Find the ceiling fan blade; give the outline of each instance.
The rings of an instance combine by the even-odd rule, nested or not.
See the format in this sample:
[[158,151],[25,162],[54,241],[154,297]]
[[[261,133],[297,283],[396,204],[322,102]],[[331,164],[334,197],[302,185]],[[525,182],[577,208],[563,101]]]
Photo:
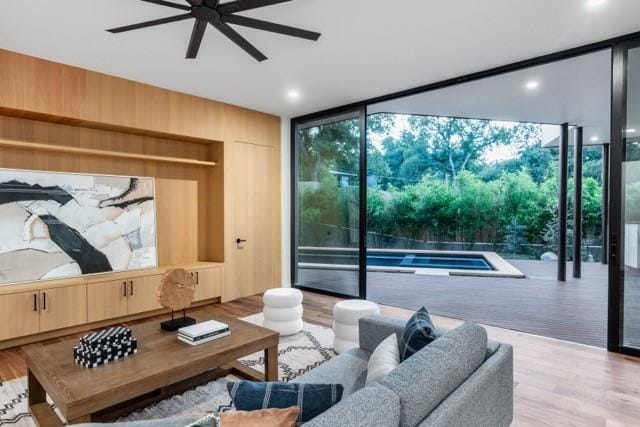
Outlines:
[[195,7],[202,6],[202,0],[186,0],[191,6]]
[[190,19],[194,17],[189,13],[187,14],[177,15],[175,16],[153,20],[135,24],[105,30],[112,33],[119,33],[134,30],[175,22]]
[[146,2],[155,4],[184,10],[188,11],[191,9],[189,6],[175,3],[162,0],[140,0]]
[[260,30],[272,32],[289,36],[315,41],[317,41],[322,34],[293,27],[278,24],[238,15],[226,15],[221,18],[226,23],[244,26]]
[[226,14],[244,11],[259,8],[273,5],[286,2],[293,1],[291,0],[236,0],[221,4],[220,4],[218,9],[221,14]]
[[196,58],[206,30],[207,26],[207,22],[205,21],[197,20],[194,25],[189,45],[187,50],[186,57],[188,59],[194,59]]
[[238,33],[228,25],[223,22],[211,22],[211,26],[212,25],[221,32],[228,38],[244,50],[255,59],[260,62],[264,61],[268,58]]

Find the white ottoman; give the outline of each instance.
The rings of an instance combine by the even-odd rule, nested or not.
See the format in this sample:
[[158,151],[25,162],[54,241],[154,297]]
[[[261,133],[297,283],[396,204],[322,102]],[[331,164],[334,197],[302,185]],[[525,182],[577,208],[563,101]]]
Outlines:
[[288,288],[274,288],[266,291],[263,296],[263,301],[264,305],[263,312],[264,320],[263,327],[279,332],[283,336],[294,335],[301,331],[303,327],[303,323],[302,319],[303,309],[302,304],[303,296],[302,292],[296,289]]
[[374,302],[362,300],[346,300],[336,303],[333,309],[333,315],[334,319],[333,323],[334,341],[333,346],[335,351],[339,354],[345,351],[359,346],[359,319],[367,316],[380,314],[379,306]]

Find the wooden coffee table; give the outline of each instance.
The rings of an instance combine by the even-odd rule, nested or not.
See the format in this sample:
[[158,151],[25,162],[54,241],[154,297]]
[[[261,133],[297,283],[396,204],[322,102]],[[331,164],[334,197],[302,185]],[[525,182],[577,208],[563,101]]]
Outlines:
[[[278,376],[277,351],[279,333],[219,313],[214,307],[204,307],[188,314],[199,322],[213,319],[227,323],[230,327],[231,335],[212,342],[197,346],[189,346],[178,341],[175,333],[160,331],[160,320],[149,321],[131,327],[134,336],[138,341],[138,354],[94,369],[83,368],[74,363],[72,349],[78,342],[77,338],[51,344],[35,344],[25,349],[28,373],[29,409],[38,426],[59,426],[63,424],[46,401],[46,395],[50,397],[69,424],[111,420],[124,414],[230,373],[252,380],[276,381]],[[265,373],[241,365],[236,359],[264,350],[265,362]]]

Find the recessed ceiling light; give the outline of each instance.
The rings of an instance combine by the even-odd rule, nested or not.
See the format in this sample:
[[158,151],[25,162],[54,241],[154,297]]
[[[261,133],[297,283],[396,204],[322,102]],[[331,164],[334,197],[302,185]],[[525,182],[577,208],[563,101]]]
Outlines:
[[294,101],[299,99],[301,95],[299,91],[294,89],[290,89],[292,90],[287,91],[286,95],[288,99]]
[[533,90],[537,89],[540,85],[538,81],[534,80],[533,80],[526,82],[525,88],[528,90]]
[[592,136],[590,139],[590,141],[595,142],[599,141],[599,137],[597,136]]
[[588,8],[593,9],[597,8],[604,5],[605,4],[607,0],[587,0],[586,5]]

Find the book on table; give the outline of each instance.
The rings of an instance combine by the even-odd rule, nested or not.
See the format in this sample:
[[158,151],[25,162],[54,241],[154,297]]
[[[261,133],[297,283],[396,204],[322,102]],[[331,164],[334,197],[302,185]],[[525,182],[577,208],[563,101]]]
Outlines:
[[186,343],[192,345],[202,344],[208,342],[228,336],[230,333],[229,326],[221,322],[211,320],[182,328],[178,330],[178,340]]

